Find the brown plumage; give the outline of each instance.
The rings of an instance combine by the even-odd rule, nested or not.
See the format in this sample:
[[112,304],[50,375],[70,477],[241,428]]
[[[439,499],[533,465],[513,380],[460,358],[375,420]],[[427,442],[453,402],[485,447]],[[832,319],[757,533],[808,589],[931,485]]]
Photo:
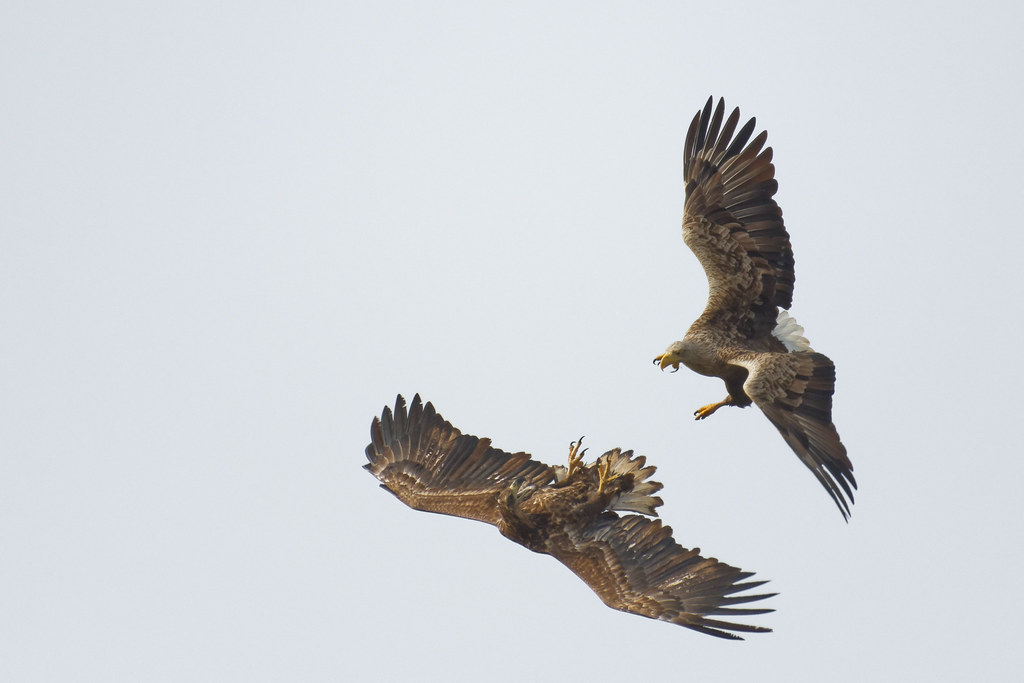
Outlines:
[[[631,452],[612,449],[587,466],[578,441],[571,445],[568,467],[544,465],[524,453],[510,454],[492,447],[489,439],[462,434],[416,395],[409,409],[400,395],[393,412],[388,407],[372,424],[365,468],[381,481],[382,486],[412,508],[483,521],[495,525],[504,536],[536,552],[552,555],[576,574],[610,607],[679,625],[722,638],[741,639],[734,632],[765,632],[771,629],[712,618],[762,614],[772,609],[735,607],[773,594],[735,595],[762,585],[765,581],[746,581],[753,575],[677,545],[669,528],[653,517],[662,500],[654,495],[663,485],[649,480],[656,468]],[[616,510],[643,513],[620,516]]]
[[735,108],[724,123],[724,99],[715,108],[711,97],[690,124],[685,141],[684,174],[686,186],[683,226],[683,239],[700,261],[710,282],[707,307],[682,338],[654,360],[663,369],[683,364],[698,373],[723,378],[730,395],[721,401],[696,410],[697,420],[708,417],[721,407],[757,405],[782,434],[788,444],[822,484],[847,520],[856,487],[852,466],[831,418],[836,369],[829,358],[811,349],[800,326],[782,310],[791,307],[795,277],[793,253],[780,209],[773,198],[777,189],[770,147],[764,148],[766,131],[749,140],[756,124],[753,117],[736,133],[740,112]]

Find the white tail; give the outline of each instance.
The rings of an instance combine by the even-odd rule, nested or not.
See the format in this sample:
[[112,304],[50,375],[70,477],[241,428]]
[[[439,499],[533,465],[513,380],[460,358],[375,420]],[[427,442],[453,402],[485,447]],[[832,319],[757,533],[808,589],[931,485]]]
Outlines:
[[780,310],[777,318],[777,322],[772,334],[781,341],[789,352],[813,351],[808,340],[803,336],[804,332],[804,328],[796,322],[795,318],[789,315],[787,311]]

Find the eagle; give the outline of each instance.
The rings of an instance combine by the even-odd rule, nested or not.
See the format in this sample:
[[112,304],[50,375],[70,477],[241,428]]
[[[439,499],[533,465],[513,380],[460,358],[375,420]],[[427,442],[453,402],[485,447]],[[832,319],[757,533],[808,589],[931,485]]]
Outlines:
[[695,115],[687,131],[684,149],[685,200],[682,238],[703,266],[710,286],[707,307],[682,338],[653,360],[663,370],[670,365],[675,372],[681,363],[699,374],[723,379],[729,394],[723,400],[699,408],[693,415],[701,421],[723,406],[758,406],[834,500],[844,519],[848,520],[856,484],[851,463],[832,420],[832,400],[836,376],[834,363],[826,356],[813,350],[796,321],[787,312],[792,302],[794,282],[794,256],[779,205],[772,199],[777,190],[771,147],[764,147],[768,134],[764,130],[751,141],[756,119],[752,118],[736,133],[740,112],[736,107],[724,122],[725,102],[721,98],[715,108],[710,97],[702,110]]
[[581,578],[608,607],[683,626],[718,638],[743,639],[735,633],[769,632],[769,628],[730,622],[714,618],[764,614],[774,610],[736,606],[774,596],[748,592],[767,582],[746,580],[753,575],[676,544],[671,529],[655,518],[662,499],[654,495],[663,485],[650,479],[657,468],[646,464],[646,458],[616,448],[585,465],[582,438],[570,444],[568,466],[550,466],[532,459],[526,452],[508,453],[492,447],[489,439],[461,433],[416,394],[409,408],[400,394],[393,410],[386,406],[379,418],[373,418],[365,468],[389,491],[411,508],[481,521],[496,526],[503,536],[537,553],[552,555]]

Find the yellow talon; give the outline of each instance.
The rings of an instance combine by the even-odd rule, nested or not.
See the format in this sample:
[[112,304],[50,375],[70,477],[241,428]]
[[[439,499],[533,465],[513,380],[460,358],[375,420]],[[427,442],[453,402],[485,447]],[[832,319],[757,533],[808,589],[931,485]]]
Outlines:
[[695,418],[697,420],[705,419],[711,415],[721,407],[731,404],[731,397],[727,397],[727,398],[719,402],[703,406],[694,412]]
[[607,458],[603,458],[598,461],[597,465],[599,480],[598,494],[602,493],[606,485],[609,481],[610,467],[610,460]]
[[584,437],[581,436],[579,440],[571,443],[568,461],[568,468],[566,478],[568,479],[580,465],[587,449],[581,449],[582,441]]

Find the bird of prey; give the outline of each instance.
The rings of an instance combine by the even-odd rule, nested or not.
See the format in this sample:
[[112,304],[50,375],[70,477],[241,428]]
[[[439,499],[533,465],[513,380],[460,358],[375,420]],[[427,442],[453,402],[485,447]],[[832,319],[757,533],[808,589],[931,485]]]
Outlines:
[[701,407],[694,414],[698,420],[706,418],[723,406],[758,406],[831,496],[845,519],[849,517],[856,482],[852,465],[831,418],[836,368],[828,357],[811,349],[800,325],[785,311],[791,307],[795,277],[793,252],[780,209],[773,197],[777,190],[771,147],[763,147],[768,135],[764,130],[751,141],[756,119],[752,118],[736,133],[740,112],[735,108],[723,123],[725,104],[721,98],[715,108],[711,97],[694,117],[686,134],[684,153],[685,204],[682,231],[684,241],[701,262],[709,282],[708,304],[680,341],[675,342],[653,360],[663,370],[669,366],[678,371],[680,362],[699,374],[723,378],[729,393],[724,400]]
[[766,632],[772,629],[714,619],[768,613],[772,609],[737,607],[775,594],[749,594],[765,581],[747,581],[751,574],[676,544],[670,527],[653,518],[662,500],[654,495],[663,485],[649,479],[656,469],[631,451],[610,450],[589,465],[583,462],[582,438],[570,446],[568,466],[548,466],[521,452],[512,454],[493,448],[489,439],[463,434],[416,395],[409,409],[399,394],[393,413],[388,406],[372,423],[365,468],[388,490],[413,509],[473,519],[497,526],[503,536],[536,552],[553,556],[581,578],[609,607],[672,623],[721,638],[742,639],[733,632]]

